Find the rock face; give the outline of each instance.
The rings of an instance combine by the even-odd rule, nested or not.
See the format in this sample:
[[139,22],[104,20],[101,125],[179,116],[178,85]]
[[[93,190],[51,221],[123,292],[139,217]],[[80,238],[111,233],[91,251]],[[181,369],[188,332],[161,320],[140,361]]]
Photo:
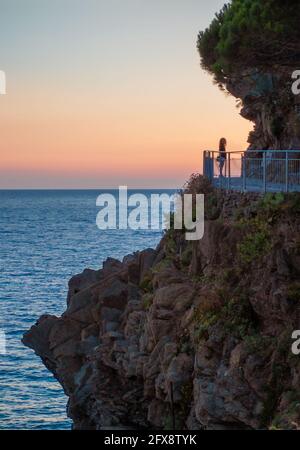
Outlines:
[[238,73],[233,76],[228,78],[224,84],[229,93],[240,100],[242,106],[241,113],[242,117],[254,123],[254,130],[250,133],[248,141],[250,145],[248,149],[253,150],[273,149],[276,150],[300,150],[300,95],[294,95],[292,89],[294,81],[292,78],[292,71],[290,68],[279,67],[273,72],[264,72],[253,69],[243,73]]
[[291,354],[292,331],[300,328],[300,196],[276,197],[249,202],[249,197],[237,194],[228,197],[211,191],[206,200],[214,205],[214,218],[207,218],[203,241],[188,243],[181,232],[168,231],[156,250],[147,250],[124,258],[123,262],[109,259],[99,271],[86,271],[70,280],[67,310],[61,317],[43,316],[23,337],[24,344],[34,349],[61,384],[69,400],[67,410],[77,429],[138,428],[168,429],[174,427],[190,429],[244,429],[276,427],[283,428],[300,428],[300,358]]

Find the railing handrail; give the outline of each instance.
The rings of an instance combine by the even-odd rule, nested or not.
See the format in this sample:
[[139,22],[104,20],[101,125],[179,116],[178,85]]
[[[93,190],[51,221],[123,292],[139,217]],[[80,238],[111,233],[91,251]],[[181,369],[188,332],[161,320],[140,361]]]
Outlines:
[[[286,149],[288,150],[282,149],[276,149],[260,150],[256,150],[248,149],[250,150],[232,151],[226,151],[226,154],[239,154],[258,153],[270,153],[272,152],[277,153],[275,152],[282,153],[286,153],[284,152],[293,153],[300,153],[300,148],[299,150],[291,149]],[[218,150],[204,150],[204,154],[205,152],[210,153],[214,153],[218,154],[221,152]]]
[[268,190],[289,192],[291,190],[300,191],[300,150],[291,149],[287,150],[272,150],[257,150],[231,151],[226,152],[226,158],[219,157],[223,152],[215,150],[205,150],[203,153],[203,172],[217,187],[229,190],[233,187],[245,191],[258,189],[263,192],[267,192]]

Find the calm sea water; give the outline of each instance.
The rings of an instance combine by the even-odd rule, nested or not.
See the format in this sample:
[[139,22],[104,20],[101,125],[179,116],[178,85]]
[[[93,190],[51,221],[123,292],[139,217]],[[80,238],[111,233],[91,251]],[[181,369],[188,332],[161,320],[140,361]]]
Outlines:
[[[22,345],[21,340],[23,334],[43,313],[59,315],[65,310],[68,280],[71,276],[81,272],[86,266],[97,270],[108,256],[121,259],[128,253],[157,245],[161,236],[161,231],[151,231],[114,230],[100,231],[96,226],[96,216],[99,209],[96,205],[96,199],[101,191],[0,191],[0,329],[5,331],[7,342],[7,355],[0,355],[0,429],[69,429],[72,425],[66,414],[66,398],[59,384],[45,368],[34,352]],[[149,191],[143,191],[149,196]]]

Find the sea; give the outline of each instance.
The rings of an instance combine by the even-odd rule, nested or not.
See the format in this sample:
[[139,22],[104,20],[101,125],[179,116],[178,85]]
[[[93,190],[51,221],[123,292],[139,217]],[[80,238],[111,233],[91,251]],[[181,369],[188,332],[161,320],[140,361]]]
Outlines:
[[[100,230],[95,223],[100,209],[96,204],[97,197],[105,192],[94,190],[0,190],[0,429],[70,429],[72,425],[66,413],[67,398],[58,382],[44,367],[39,357],[21,343],[22,334],[31,327],[42,314],[52,314],[58,316],[65,310],[68,285],[68,281],[72,276],[81,272],[86,268],[99,269],[107,256],[121,259],[127,254],[147,248],[155,248],[163,234],[162,230],[151,230],[116,229]],[[165,192],[171,195],[173,191],[138,191],[150,199],[151,194]],[[104,191],[118,198],[118,191]],[[131,190],[128,195],[138,193]]]

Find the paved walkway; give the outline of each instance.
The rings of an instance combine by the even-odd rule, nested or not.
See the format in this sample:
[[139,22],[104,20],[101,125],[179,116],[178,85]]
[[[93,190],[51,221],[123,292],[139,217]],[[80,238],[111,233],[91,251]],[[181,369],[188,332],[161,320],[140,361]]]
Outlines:
[[[218,188],[229,190],[233,190],[244,191],[243,185],[243,181],[242,177],[233,177],[229,179],[224,177],[214,178],[213,184]],[[264,192],[263,181],[258,179],[248,178],[246,180],[246,187],[245,191],[256,192]],[[285,192],[286,188],[285,184],[268,182],[266,188],[266,192]],[[294,184],[288,186],[289,192],[300,192],[300,184]]]

